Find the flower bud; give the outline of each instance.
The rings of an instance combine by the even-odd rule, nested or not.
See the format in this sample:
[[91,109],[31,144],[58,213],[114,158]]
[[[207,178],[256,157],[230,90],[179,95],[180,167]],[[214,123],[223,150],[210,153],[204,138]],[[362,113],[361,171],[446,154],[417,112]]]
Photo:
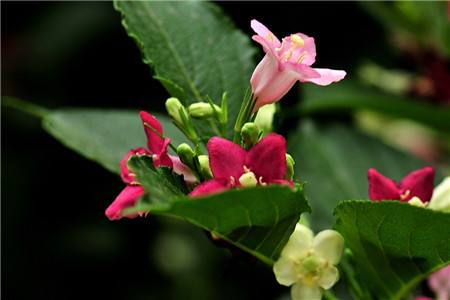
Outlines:
[[248,149],[258,142],[261,135],[261,131],[258,126],[254,123],[249,122],[244,124],[241,130],[241,134],[242,140],[244,144]]
[[199,171],[202,177],[206,179],[210,179],[213,178],[211,170],[209,164],[209,157],[206,155],[200,155],[198,156],[199,166]]
[[177,153],[180,158],[181,162],[182,162],[186,165],[192,169],[194,168],[194,161],[195,153],[191,147],[187,144],[185,143],[181,143],[177,148]]
[[259,109],[254,122],[255,122],[258,127],[265,133],[263,134],[267,134],[272,131],[273,127],[273,121],[277,108],[275,103],[271,103],[273,104],[269,104],[265,105]]
[[175,122],[176,123],[180,125],[183,124],[182,118],[179,113],[184,113],[186,110],[184,106],[182,104],[177,98],[173,97],[167,99],[165,104],[166,108],[167,111],[169,115]]
[[173,120],[176,126],[192,141],[196,144],[198,143],[198,137],[186,108],[184,106],[177,98],[172,97],[167,99],[165,104],[167,112]]
[[286,153],[286,172],[285,179],[288,180],[292,180],[294,175],[294,168],[295,162],[291,155]]
[[208,103],[202,102],[197,102],[199,103],[194,103],[190,105],[188,109],[190,116],[194,118],[205,119],[212,117],[217,113],[219,116],[222,112],[222,109],[218,106],[214,104],[212,105]]

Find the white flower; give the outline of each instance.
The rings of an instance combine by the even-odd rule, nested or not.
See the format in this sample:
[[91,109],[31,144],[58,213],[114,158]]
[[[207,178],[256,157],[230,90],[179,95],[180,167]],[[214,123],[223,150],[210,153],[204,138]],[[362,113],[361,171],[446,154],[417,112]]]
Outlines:
[[329,289],[339,280],[339,274],[338,270],[335,266],[340,261],[344,244],[344,239],[337,231],[331,230],[325,230],[314,236],[313,232],[307,227],[303,225],[297,224],[296,228],[281,253],[280,257],[274,265],[273,270],[277,280],[281,285],[292,286],[291,291],[291,297],[295,300],[320,300],[324,289]]
[[450,176],[448,177],[447,177],[434,189],[432,198],[428,206],[429,208],[446,212],[450,212]]

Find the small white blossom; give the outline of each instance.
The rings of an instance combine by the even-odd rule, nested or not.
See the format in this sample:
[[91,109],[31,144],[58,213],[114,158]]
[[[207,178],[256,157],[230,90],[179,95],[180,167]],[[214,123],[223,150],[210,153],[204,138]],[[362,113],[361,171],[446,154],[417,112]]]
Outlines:
[[293,300],[320,300],[322,296],[323,291],[332,287],[339,280],[339,273],[335,265],[338,264],[341,258],[344,244],[344,239],[337,231],[331,230],[325,230],[319,233],[314,237],[313,232],[307,227],[303,225],[297,224],[296,228],[281,253],[280,257],[274,265],[273,270],[277,280],[281,285],[292,286],[291,291],[291,296]]
[[450,176],[444,179],[439,185],[435,187],[432,198],[428,206],[429,208],[446,212],[450,212]]

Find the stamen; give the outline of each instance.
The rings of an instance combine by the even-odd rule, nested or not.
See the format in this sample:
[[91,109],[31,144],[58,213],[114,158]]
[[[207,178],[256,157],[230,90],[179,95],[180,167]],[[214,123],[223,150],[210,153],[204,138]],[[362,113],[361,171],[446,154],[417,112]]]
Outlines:
[[291,37],[291,40],[293,44],[297,47],[303,47],[304,45],[304,41],[300,36],[293,34],[289,37]]
[[400,199],[403,200],[405,200],[410,194],[411,193],[410,190],[406,190],[403,194],[400,195]]
[[263,183],[263,178],[261,175],[258,180],[259,184],[263,186],[266,186],[268,184],[264,182]]
[[243,166],[244,172],[245,173],[251,172],[250,171],[250,169],[246,166],[245,165]]
[[303,61],[307,53],[306,51],[302,53],[301,53],[298,58],[296,63],[299,64]]
[[236,181],[236,179],[232,176],[230,176],[230,183],[233,187],[235,185]]

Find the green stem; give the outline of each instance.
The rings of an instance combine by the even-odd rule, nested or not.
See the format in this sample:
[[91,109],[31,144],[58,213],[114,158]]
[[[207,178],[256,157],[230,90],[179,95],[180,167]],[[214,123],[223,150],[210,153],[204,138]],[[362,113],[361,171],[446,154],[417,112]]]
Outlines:
[[13,97],[2,97],[2,105],[6,107],[10,107],[30,114],[36,117],[41,118],[45,117],[50,111],[47,109],[29,102]]
[[332,291],[328,290],[325,290],[323,294],[323,298],[329,300],[339,300],[339,298],[338,298],[334,295]]

